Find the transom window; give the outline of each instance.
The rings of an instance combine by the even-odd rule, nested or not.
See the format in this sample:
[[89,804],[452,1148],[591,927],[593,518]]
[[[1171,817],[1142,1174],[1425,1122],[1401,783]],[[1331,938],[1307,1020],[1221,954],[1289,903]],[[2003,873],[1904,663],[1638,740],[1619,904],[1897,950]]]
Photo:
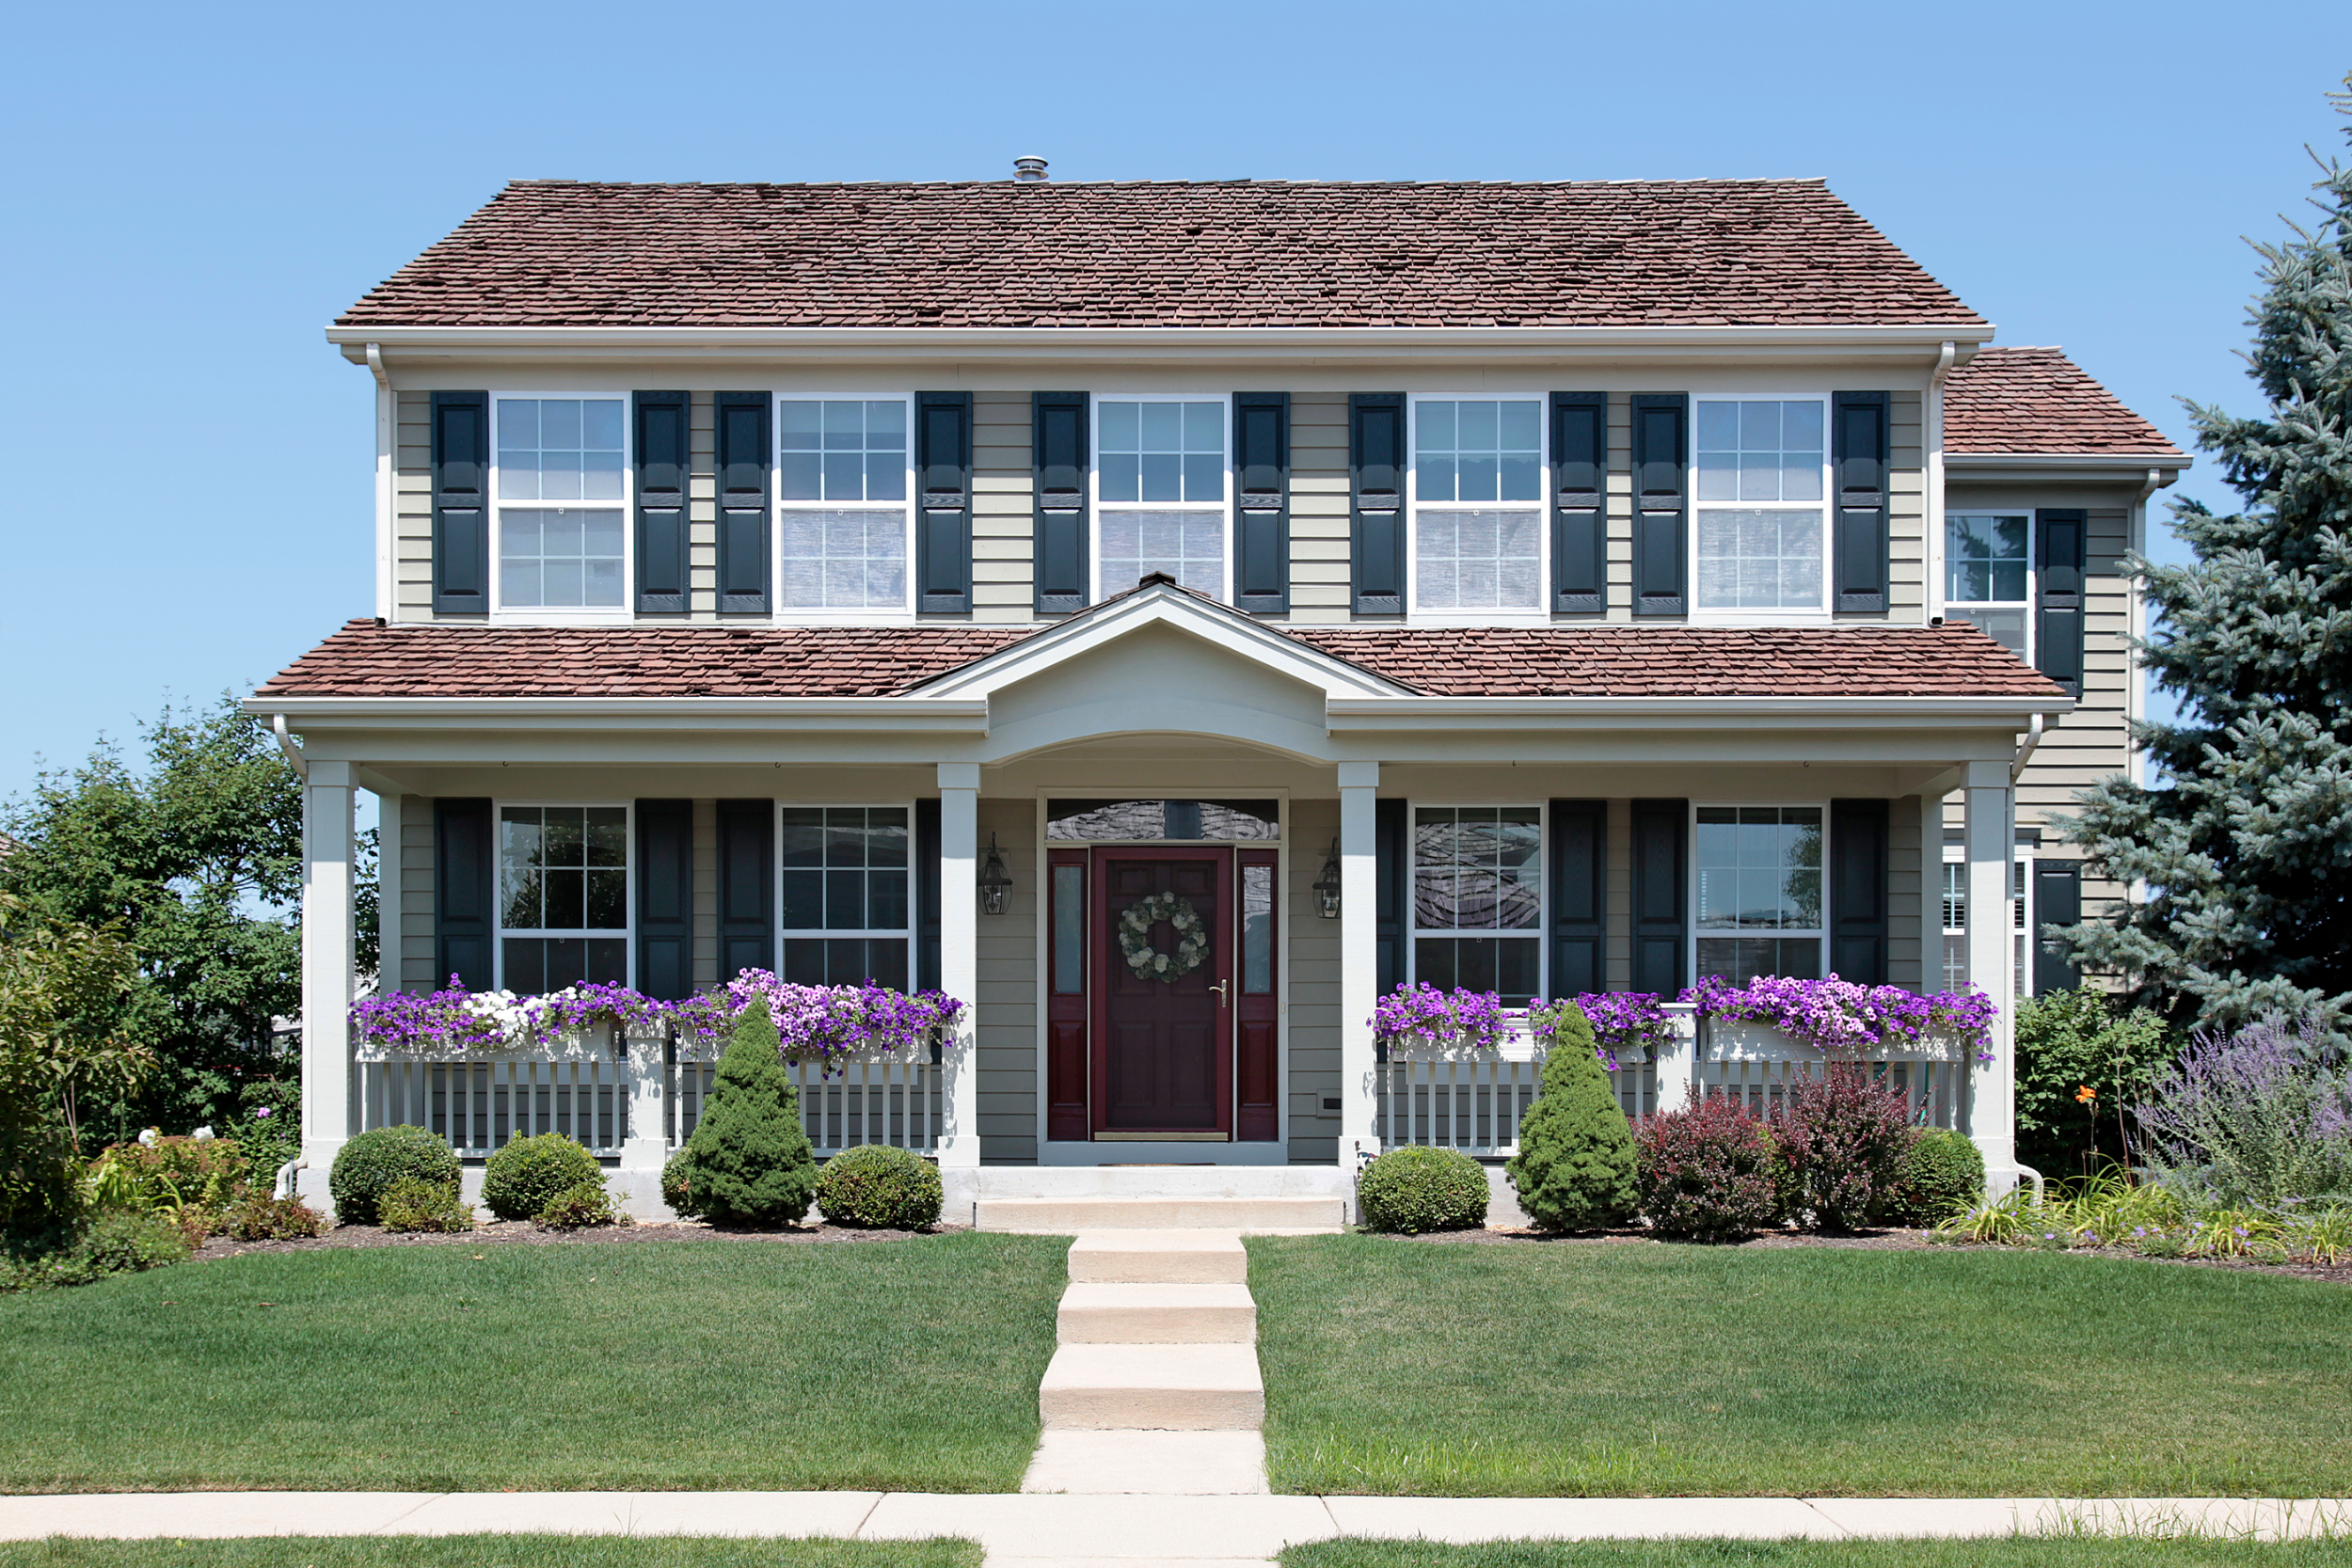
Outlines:
[[625,499],[624,402],[617,398],[498,398],[496,402],[499,597],[501,607],[616,610],[626,603],[625,514],[617,503]]
[[1703,610],[1822,610],[1825,607],[1825,402],[1821,400],[1740,399],[1698,399],[1694,411],[1693,455],[1695,506],[1696,607]]
[[2030,518],[2025,514],[1947,514],[1945,597],[1947,618],[1972,624],[2025,659],[2029,659]]
[[1415,979],[1438,986],[1497,991],[1507,1006],[1523,1006],[1541,991],[1542,832],[1540,808],[1533,806],[1416,807],[1413,816],[1413,965]]
[[1426,611],[1531,612],[1541,610],[1543,566],[1541,404],[1534,399],[1428,399],[1414,401],[1414,609]]
[[1823,811],[1818,806],[1697,807],[1693,859],[1697,882],[1695,974],[1740,984],[1760,975],[1820,977],[1823,940],[1822,860]]
[[1132,589],[1144,575],[1165,571],[1186,588],[1219,598],[1226,594],[1226,404],[1223,400],[1146,399],[1099,399],[1095,406],[1099,596],[1106,597]]
[[909,405],[905,399],[782,399],[778,402],[781,608],[787,610],[904,610],[909,605]]
[[628,809],[625,806],[502,806],[500,810],[500,984],[520,994],[543,994],[587,981],[625,985],[628,980]]
[[796,984],[854,984],[868,981],[891,990],[908,990],[912,933],[908,807],[783,807],[779,840],[782,863],[780,882],[784,979]]

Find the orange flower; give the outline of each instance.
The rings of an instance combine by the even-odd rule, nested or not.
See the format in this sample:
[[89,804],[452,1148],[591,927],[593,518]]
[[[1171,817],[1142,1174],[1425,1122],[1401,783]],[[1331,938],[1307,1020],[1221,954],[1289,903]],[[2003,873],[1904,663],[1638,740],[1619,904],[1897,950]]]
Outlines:
[[2080,1085],[2075,1098],[2078,1103],[2090,1103],[2095,1101],[2097,1095],[2097,1091],[2089,1085]]

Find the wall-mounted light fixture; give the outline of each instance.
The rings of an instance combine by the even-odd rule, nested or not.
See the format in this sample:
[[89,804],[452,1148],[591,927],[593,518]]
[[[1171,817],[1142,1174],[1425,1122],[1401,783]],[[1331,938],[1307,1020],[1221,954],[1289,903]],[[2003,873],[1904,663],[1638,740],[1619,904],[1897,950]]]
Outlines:
[[990,915],[1000,915],[1005,911],[1007,897],[1013,883],[996,842],[996,835],[992,832],[991,843],[977,882],[983,912]]
[[1342,875],[1338,839],[1334,838],[1320,875],[1311,886],[1317,897],[1317,912],[1323,919],[1337,919],[1341,912]]

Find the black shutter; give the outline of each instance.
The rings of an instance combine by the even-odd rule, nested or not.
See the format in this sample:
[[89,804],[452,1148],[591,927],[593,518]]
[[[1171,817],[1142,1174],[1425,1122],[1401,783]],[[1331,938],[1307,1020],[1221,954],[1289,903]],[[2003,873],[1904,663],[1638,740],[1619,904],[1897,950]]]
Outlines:
[[1254,613],[1282,613],[1288,611],[1290,393],[1284,392],[1239,392],[1233,399],[1233,442],[1237,515],[1235,603],[1240,610]]
[[775,805],[773,800],[723,800],[717,801],[717,841],[719,923],[719,980],[730,981],[745,969],[777,970],[774,890],[775,845]]
[[1606,546],[1607,397],[1598,392],[1552,392],[1551,410],[1553,611],[1564,613],[1597,613],[1606,610]]
[[1889,804],[1884,799],[1832,800],[1829,825],[1829,970],[1849,982],[1875,986],[1886,984],[1890,922]]
[[1549,858],[1552,952],[1549,993],[1556,998],[1605,990],[1606,846],[1606,801],[1555,800],[1549,803]]
[[1354,613],[1365,615],[1402,615],[1405,611],[1406,534],[1406,393],[1355,393],[1350,396],[1350,451],[1352,503],[1351,549]]
[[1837,611],[1884,613],[1888,608],[1889,393],[1880,391],[1833,393],[1833,463],[1834,487],[1833,609]]
[[1631,404],[1634,508],[1632,547],[1633,593],[1634,615],[1679,616],[1689,612],[1685,555],[1688,528],[1687,482],[1689,400],[1688,394],[1634,394]]
[[453,975],[469,990],[486,990],[494,985],[495,896],[493,883],[495,854],[490,800],[445,798],[435,800],[435,971],[432,989],[438,990]]
[[972,608],[972,398],[969,392],[916,392],[915,397],[918,491],[916,558],[918,612],[968,615]]
[[2033,916],[2038,940],[2034,943],[2032,987],[2035,995],[2080,988],[2081,974],[2067,954],[2049,939],[2050,927],[2077,926],[2081,921],[2081,863],[2072,860],[2037,860],[2032,863]]
[[636,585],[638,612],[649,614],[683,614],[689,610],[689,531],[688,514],[691,397],[684,391],[641,391],[634,394],[636,515]]
[[936,798],[914,801],[917,911],[916,988],[938,989],[942,976],[942,832],[940,801]]
[[1376,983],[1379,993],[1385,996],[1404,982],[1407,970],[1406,916],[1409,907],[1410,863],[1406,800],[1379,800],[1375,801],[1375,858],[1377,891],[1375,913]]
[[1033,394],[1033,472],[1035,490],[1035,611],[1040,614],[1067,614],[1085,608],[1088,602],[1089,544],[1087,481],[1089,456],[1088,394],[1081,392],[1037,392]]
[[2085,579],[2087,561],[2087,512],[2079,509],[2042,509],[2037,515],[2037,597],[2035,644],[2038,669],[2078,699],[2083,695],[2085,655]]
[[765,392],[718,392],[713,399],[718,478],[718,610],[723,613],[769,613],[773,572],[770,557],[771,522],[770,485],[772,471],[771,424],[772,399]]
[[636,990],[660,1000],[681,1000],[692,995],[692,806],[688,800],[640,800],[635,802],[637,869],[636,935],[638,951]]
[[431,395],[433,488],[433,594],[436,613],[486,613],[489,607],[489,528],[486,495],[489,466],[489,398],[486,392],[436,392]]
[[1673,997],[1686,985],[1688,801],[1681,800],[1637,800],[1631,803],[1631,990]]

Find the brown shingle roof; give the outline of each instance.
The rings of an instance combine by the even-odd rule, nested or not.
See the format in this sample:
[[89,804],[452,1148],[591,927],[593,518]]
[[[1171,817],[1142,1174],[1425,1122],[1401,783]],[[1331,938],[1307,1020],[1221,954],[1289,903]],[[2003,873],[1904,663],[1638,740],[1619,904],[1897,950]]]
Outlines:
[[1946,384],[1945,451],[1955,454],[2109,454],[2185,459],[2185,455],[2153,426],[2073,362],[2059,347],[1986,347],[1952,372]]
[[517,182],[350,309],[343,325],[1000,327],[1947,325],[1965,332],[1987,325],[1817,180],[1513,183],[1153,182],[727,184]]
[[[675,626],[555,627],[395,626],[357,619],[260,689],[262,697],[873,697],[898,694],[1037,633],[1038,627],[921,626],[888,628]],[[1295,628],[1287,633],[1301,642],[1428,695],[1719,697],[2057,696],[2059,690],[1980,632],[1957,624],[1935,628],[1728,628],[1588,626],[1441,629]]]

